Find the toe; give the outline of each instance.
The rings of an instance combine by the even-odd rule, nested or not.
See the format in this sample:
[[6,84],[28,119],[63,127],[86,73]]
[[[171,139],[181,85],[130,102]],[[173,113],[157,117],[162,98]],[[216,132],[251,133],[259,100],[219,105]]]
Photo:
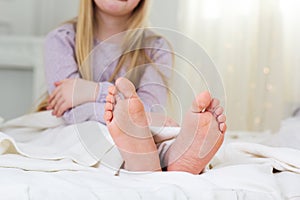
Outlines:
[[121,77],[116,80],[116,85],[117,89],[126,99],[129,98],[134,97],[132,96],[137,96],[135,89],[135,87],[132,82],[131,82],[127,79],[123,77]]
[[222,123],[226,122],[226,116],[223,114],[221,114],[221,115],[217,117],[217,121],[220,123]]
[[217,117],[221,115],[221,113],[222,115],[224,111],[223,107],[219,106],[214,110],[214,115]]
[[223,133],[225,133],[227,128],[226,124],[224,123],[220,123],[219,126],[220,131]]
[[115,102],[115,97],[113,95],[109,94],[108,96],[107,94],[106,101],[107,102],[114,104]]
[[111,95],[115,95],[117,92],[117,90],[115,86],[112,86],[108,87],[108,93]]
[[207,108],[210,104],[212,100],[211,101],[211,96],[209,92],[207,91],[204,92],[199,94],[193,102],[192,105],[192,112],[200,112]]
[[214,98],[210,103],[209,107],[206,109],[211,112],[212,112],[220,105],[220,101],[218,99]]
[[105,111],[113,111],[113,105],[112,104],[107,102],[105,105]]
[[104,115],[104,120],[105,118],[106,123],[111,122],[113,115],[111,111],[106,111]]

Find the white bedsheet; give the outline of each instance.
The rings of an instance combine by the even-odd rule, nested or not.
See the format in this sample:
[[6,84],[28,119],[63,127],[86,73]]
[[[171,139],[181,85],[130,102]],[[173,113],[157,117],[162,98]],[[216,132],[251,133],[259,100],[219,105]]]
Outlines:
[[[5,197],[10,195],[14,199],[21,199],[17,197],[24,196],[25,199],[105,199],[166,199],[164,200],[178,199],[182,200],[189,199],[204,199],[208,200],[219,199],[255,199],[274,200],[283,198],[280,193],[280,189],[275,178],[270,172],[270,167],[265,165],[243,165],[239,166],[232,166],[208,172],[200,176],[195,176],[190,174],[175,172],[165,173],[163,172],[139,174],[126,174],[124,173],[119,176],[114,176],[110,175],[109,170],[104,168],[95,170],[65,171],[52,172],[50,173],[35,171],[25,171],[16,169],[4,168],[0,170],[0,174],[1,178],[0,183],[1,187],[0,194]],[[15,188],[14,192],[4,189],[6,188]]]
[[[56,134],[52,130],[50,135],[45,129],[46,127],[61,130],[61,121],[53,117],[49,113],[45,112],[19,118],[1,127],[0,142],[0,195],[0,199],[16,199],[20,200],[27,199],[33,200],[40,199],[87,199],[91,200],[96,199],[183,199],[226,199],[230,200],[239,199],[261,199],[265,200],[294,199],[300,197],[300,151],[294,148],[272,147],[260,144],[240,142],[225,144],[211,164],[214,168],[199,176],[181,172],[131,173],[122,170],[119,176],[114,176],[115,171],[102,165],[98,167],[89,167],[97,163],[97,159],[90,154],[79,141],[72,137],[72,129],[62,129],[67,131]],[[282,172],[273,174],[274,168]],[[276,146],[275,141],[272,146]]]

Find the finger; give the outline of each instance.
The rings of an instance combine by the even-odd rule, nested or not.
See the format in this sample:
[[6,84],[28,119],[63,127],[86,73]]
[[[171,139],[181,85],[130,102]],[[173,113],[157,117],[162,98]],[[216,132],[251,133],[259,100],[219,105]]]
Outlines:
[[60,108],[64,103],[65,102],[64,99],[60,98],[59,98],[56,103],[54,109],[54,110],[56,113],[57,114]]
[[[58,117],[59,111],[60,113],[61,105],[63,104],[58,105],[57,102],[54,107],[53,114],[54,112],[54,115]],[[63,103],[64,103],[64,102],[63,101]]]
[[52,100],[50,101],[52,102],[48,102],[47,110],[55,109],[54,108],[54,107],[56,103],[54,99]]
[[67,104],[66,103],[62,103],[64,104],[60,105],[60,107],[59,107],[56,115],[57,117],[61,117],[65,112],[67,109]]
[[53,98],[51,101],[49,99],[48,102],[47,110],[50,110],[54,108],[55,102]]
[[48,101],[49,104],[55,97],[59,92],[60,91],[60,87],[57,87],[57,89],[56,87],[50,95]]
[[62,94],[59,94],[55,96],[55,97],[49,105],[49,108],[54,110],[54,114],[55,113],[57,112],[58,102],[60,102],[64,100],[61,95]]
[[51,114],[54,116],[56,116],[55,111],[54,113],[54,109]]
[[58,94],[55,96],[54,97],[51,101],[50,103],[49,101],[49,104],[47,108],[49,110],[50,109],[54,109],[57,103],[60,99],[62,99],[60,94]]
[[57,87],[61,85],[63,83],[60,81],[58,81],[53,84]]
[[53,109],[49,104],[49,102],[46,108],[46,110],[52,110]]

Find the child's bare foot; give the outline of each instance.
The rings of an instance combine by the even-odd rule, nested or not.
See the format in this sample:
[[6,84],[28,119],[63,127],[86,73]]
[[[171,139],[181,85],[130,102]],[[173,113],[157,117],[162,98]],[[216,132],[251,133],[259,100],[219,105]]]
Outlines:
[[223,141],[226,128],[226,123],[225,125],[226,118],[223,112],[223,108],[219,106],[219,101],[211,98],[210,94],[207,91],[197,96],[193,103],[190,111],[186,114],[180,133],[166,154],[167,167],[168,171],[183,171],[195,174],[201,173],[220,147]]
[[132,171],[159,171],[161,170],[158,152],[151,133],[149,129],[146,114],[142,103],[136,93],[134,85],[126,78],[119,78],[116,82],[116,86],[109,87],[109,93],[106,99],[107,101],[105,109],[105,118],[109,131],[125,162],[125,169]]

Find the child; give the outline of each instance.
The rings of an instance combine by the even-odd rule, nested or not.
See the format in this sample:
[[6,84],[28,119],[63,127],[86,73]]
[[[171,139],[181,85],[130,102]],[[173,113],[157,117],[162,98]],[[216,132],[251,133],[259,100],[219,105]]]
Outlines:
[[[161,117],[150,112],[153,105],[165,105],[167,97],[167,92],[164,81],[170,74],[164,70],[147,68],[134,80],[135,86],[127,78],[120,78],[136,66],[152,63],[159,67],[160,65],[172,67],[172,54],[165,50],[170,49],[167,42],[162,38],[145,29],[142,35],[134,39],[139,41],[135,44],[140,44],[151,38],[152,45],[155,49],[137,49],[121,56],[117,61],[107,64],[104,56],[99,55],[99,61],[105,66],[109,66],[103,75],[99,76],[101,66],[90,66],[85,64],[85,59],[87,59],[93,47],[112,36],[127,30],[145,27],[146,16],[149,0],[81,0],[79,13],[78,17],[53,31],[47,36],[45,51],[46,76],[49,94],[47,110],[53,109],[52,115],[63,118],[67,124],[73,124],[91,120],[107,124],[109,131],[125,162],[124,168],[133,171],[161,171],[159,153],[149,128],[149,124],[148,115],[152,117],[154,121],[159,121]],[[211,98],[207,91],[197,96],[186,116],[179,134],[175,141],[170,144],[168,149],[162,157],[168,171],[185,171],[195,174],[199,174],[221,146],[226,129],[225,116],[217,100]],[[115,51],[112,43],[113,47],[108,46],[103,54]],[[123,43],[131,43],[133,38],[127,35]],[[176,124],[172,120],[168,120],[167,126]],[[122,93],[122,99],[118,93]]]

